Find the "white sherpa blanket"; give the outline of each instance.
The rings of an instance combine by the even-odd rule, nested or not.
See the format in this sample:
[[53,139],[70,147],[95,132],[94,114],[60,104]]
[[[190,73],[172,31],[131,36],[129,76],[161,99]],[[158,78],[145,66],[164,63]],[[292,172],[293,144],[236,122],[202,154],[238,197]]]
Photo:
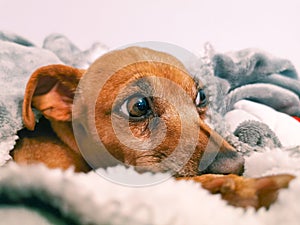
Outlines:
[[[0,80],[1,84],[0,97],[0,175],[0,224],[202,224],[206,225],[223,224],[299,225],[300,211],[298,204],[300,200],[300,143],[300,124],[290,116],[299,116],[299,79],[290,61],[272,57],[258,50],[244,50],[236,53],[216,54],[210,45],[205,46],[204,51],[198,62],[190,66],[191,73],[199,75],[204,82],[210,95],[211,108],[208,114],[207,122],[231,142],[246,157],[245,176],[252,177],[283,173],[296,174],[297,178],[291,182],[289,188],[281,191],[278,200],[269,210],[261,209],[256,212],[252,209],[245,210],[229,206],[217,195],[211,195],[198,184],[191,181],[176,181],[171,178],[159,184],[136,188],[119,185],[106,180],[103,174],[108,177],[112,174],[128,176],[132,179],[150,179],[161,176],[161,174],[138,174],[130,168],[116,167],[101,172],[102,176],[93,171],[87,174],[75,173],[71,170],[65,171],[47,169],[42,165],[29,166],[23,167],[7,161],[10,157],[8,153],[15,143],[17,130],[22,128],[20,105],[22,100],[24,87],[30,74],[35,68],[46,64],[62,62],[73,66],[86,67],[98,56],[108,49],[99,44],[95,44],[88,50],[83,52],[61,35],[52,35],[46,38],[43,48],[37,47],[22,37],[1,32],[0,38],[0,60]],[[267,86],[270,90],[267,94],[263,92]]]

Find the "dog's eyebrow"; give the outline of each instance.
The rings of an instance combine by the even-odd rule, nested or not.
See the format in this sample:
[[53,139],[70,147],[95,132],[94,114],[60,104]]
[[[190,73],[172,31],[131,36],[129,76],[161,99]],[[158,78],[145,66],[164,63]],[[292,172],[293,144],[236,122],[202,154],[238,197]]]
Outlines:
[[138,79],[135,83],[135,85],[139,88],[141,92],[143,92],[144,95],[148,95],[148,96],[152,95],[152,94],[154,90],[153,86],[152,86],[150,81],[146,78],[148,77],[143,77],[145,78]]
[[116,99],[115,100],[113,108],[113,111],[118,109],[120,105],[124,103],[125,100],[132,96],[137,95],[142,95],[146,97],[152,97],[154,91],[152,86],[145,76],[144,78],[140,78],[132,81],[133,82],[128,83],[122,88],[120,90]]

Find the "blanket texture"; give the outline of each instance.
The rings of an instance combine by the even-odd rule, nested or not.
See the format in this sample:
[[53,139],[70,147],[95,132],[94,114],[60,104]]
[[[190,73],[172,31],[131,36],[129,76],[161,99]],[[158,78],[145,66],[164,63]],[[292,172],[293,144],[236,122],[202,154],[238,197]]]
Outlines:
[[2,87],[0,90],[0,165],[2,165],[10,158],[8,153],[13,147],[17,138],[15,133],[23,127],[21,117],[21,109],[25,87],[30,74],[39,67],[44,65],[51,64],[61,63],[57,56],[51,52],[40,48],[32,47],[28,47],[15,43],[0,40],[0,57],[1,61],[0,66],[0,86]]
[[[292,181],[289,188],[282,191],[277,202],[268,210],[262,209],[256,212],[252,209],[243,210],[229,206],[216,195],[211,195],[198,184],[190,181],[176,181],[171,178],[159,184],[136,188],[119,185],[105,179],[104,175],[131,176],[131,179],[140,179],[151,178],[162,175],[149,173],[138,174],[132,168],[114,167],[100,173],[96,171],[86,174],[74,173],[72,169],[65,171],[47,169],[42,165],[20,166],[12,162],[6,162],[10,159],[9,152],[15,144],[17,131],[23,128],[21,117],[21,104],[26,83],[31,73],[39,66],[54,63],[63,63],[85,69],[96,58],[109,49],[102,44],[96,43],[89,50],[82,51],[63,35],[55,34],[46,37],[43,47],[38,47],[21,36],[5,32],[0,32],[0,81],[2,88],[0,92],[0,166],[0,224],[39,224],[208,224],[271,224],[280,224],[293,225],[299,224],[300,212],[298,205],[300,198],[300,178]],[[250,49],[229,53],[217,53],[210,44],[206,44],[200,57],[188,67],[190,73],[201,78],[209,96],[210,108],[208,112],[207,123],[223,136],[245,156],[245,171],[244,176],[253,177],[283,173],[290,173],[300,177],[300,123],[291,116],[300,116],[299,97],[299,78],[291,62],[287,60],[275,57],[256,49]]]

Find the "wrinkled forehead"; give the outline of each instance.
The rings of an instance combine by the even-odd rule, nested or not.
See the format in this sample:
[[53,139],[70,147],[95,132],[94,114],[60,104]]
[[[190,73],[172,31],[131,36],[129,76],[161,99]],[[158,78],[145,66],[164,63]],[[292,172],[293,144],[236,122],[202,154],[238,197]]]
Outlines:
[[180,98],[183,94],[188,96],[192,99],[195,98],[199,84],[185,71],[180,68],[165,63],[157,62],[138,62],[127,66],[117,71],[107,80],[101,89],[100,100],[102,99],[109,100],[104,96],[108,94],[110,99],[124,99],[129,96],[136,94],[140,94],[146,96],[153,96],[165,98]]
[[102,108],[108,109],[112,108],[112,105],[121,104],[123,100],[136,94],[140,94],[147,97],[158,97],[168,101],[173,104],[185,104],[195,100],[199,86],[202,86],[191,77],[185,69],[177,66],[162,62],[152,61],[142,61],[127,65],[116,71],[108,71],[108,73],[100,69],[96,71],[89,71],[84,77],[85,80],[84,85],[80,85],[80,92],[84,97],[81,104],[88,106],[88,108],[93,108],[96,102],[102,105]]
[[78,94],[79,92],[81,96],[84,96],[84,103],[89,105],[94,104],[96,99],[111,102],[122,89],[124,93],[129,95],[136,91],[154,92],[158,92],[165,93],[169,96],[179,96],[178,90],[181,89],[191,98],[195,98],[197,90],[202,85],[197,81],[196,81],[190,76],[182,63],[174,57],[168,54],[143,48],[132,47],[122,50],[113,51],[102,56],[92,64],[80,82]]

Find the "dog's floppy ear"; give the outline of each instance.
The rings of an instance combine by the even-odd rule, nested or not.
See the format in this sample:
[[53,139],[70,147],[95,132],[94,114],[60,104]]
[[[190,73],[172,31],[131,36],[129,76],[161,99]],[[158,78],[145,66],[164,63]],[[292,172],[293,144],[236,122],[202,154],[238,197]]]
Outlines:
[[23,104],[23,121],[25,126],[30,130],[34,130],[35,124],[35,118],[31,106],[41,111],[42,113],[47,119],[59,121],[70,121],[72,117],[71,115],[73,99],[78,84],[85,70],[78,69],[64,65],[56,64],[42,67],[36,70],[31,76],[27,84]]

